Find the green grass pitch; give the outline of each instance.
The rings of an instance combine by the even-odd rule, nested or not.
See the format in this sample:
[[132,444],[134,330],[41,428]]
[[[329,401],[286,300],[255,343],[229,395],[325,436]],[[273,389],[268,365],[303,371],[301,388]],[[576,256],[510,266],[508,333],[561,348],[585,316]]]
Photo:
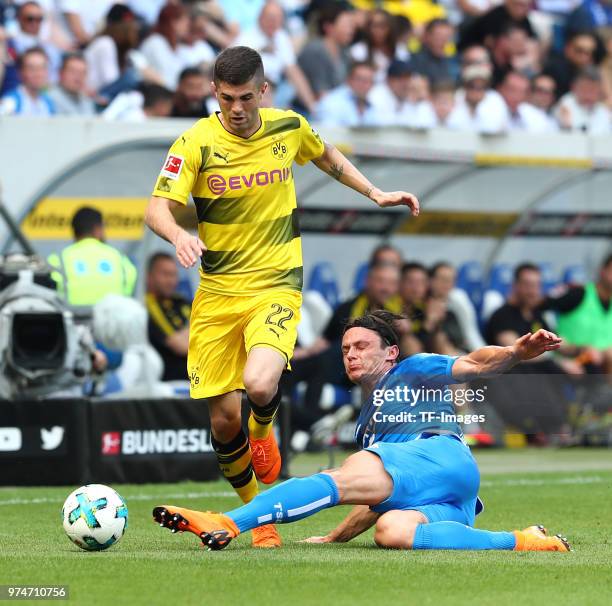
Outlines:
[[[481,495],[487,509],[477,520],[477,527],[503,531],[543,522],[552,531],[566,534],[575,550],[569,554],[545,553],[423,551],[401,552],[380,550],[374,546],[371,531],[343,545],[310,545],[299,543],[299,539],[328,532],[348,511],[347,506],[328,510],[298,523],[279,527],[285,543],[283,549],[268,551],[252,550],[249,536],[240,537],[222,552],[205,552],[190,533],[175,535],[151,522],[151,508],[158,503],[171,503],[191,508],[226,510],[238,504],[225,482],[160,485],[115,485],[129,506],[129,527],[121,543],[105,552],[87,553],[68,542],[59,519],[62,502],[73,488],[0,488],[0,584],[68,584],[71,604],[160,605],[266,605],[270,606],[384,604],[481,605],[591,605],[612,603],[612,450],[587,450],[543,450],[477,452],[482,475]],[[292,464],[293,474],[314,473],[323,463],[323,456],[298,457]]]

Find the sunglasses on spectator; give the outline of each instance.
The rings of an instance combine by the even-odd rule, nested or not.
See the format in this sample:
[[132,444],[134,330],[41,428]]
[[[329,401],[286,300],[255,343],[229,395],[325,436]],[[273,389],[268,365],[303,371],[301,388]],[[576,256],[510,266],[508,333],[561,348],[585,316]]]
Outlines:
[[44,20],[44,16],[27,15],[25,16],[24,17],[24,21],[28,22],[29,23],[40,23]]

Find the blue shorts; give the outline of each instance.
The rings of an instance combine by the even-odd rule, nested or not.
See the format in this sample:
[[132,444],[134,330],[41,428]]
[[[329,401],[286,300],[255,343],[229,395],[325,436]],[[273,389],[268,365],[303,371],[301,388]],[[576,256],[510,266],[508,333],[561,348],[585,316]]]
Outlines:
[[433,436],[400,443],[379,442],[365,449],[380,457],[386,470],[393,480],[393,492],[386,500],[371,508],[374,512],[382,513],[392,510],[417,510],[427,517],[429,522],[454,521],[473,527],[476,513],[480,474],[476,463],[468,447],[456,437],[445,435],[433,435]]

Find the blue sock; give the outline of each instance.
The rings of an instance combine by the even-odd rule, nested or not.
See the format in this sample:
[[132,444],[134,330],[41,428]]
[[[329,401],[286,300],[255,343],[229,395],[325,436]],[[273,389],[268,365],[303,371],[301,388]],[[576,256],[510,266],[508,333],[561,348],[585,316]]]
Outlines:
[[495,532],[473,528],[456,522],[438,522],[418,525],[416,529],[413,544],[413,549],[448,549],[481,550],[493,549],[500,550],[511,550],[515,547],[516,541],[514,534],[510,532]]
[[269,523],[290,523],[309,516],[323,509],[336,505],[339,500],[338,490],[335,481],[327,474],[320,473],[306,478],[294,478],[284,482],[260,494],[249,503],[226,513],[236,524],[241,532]]

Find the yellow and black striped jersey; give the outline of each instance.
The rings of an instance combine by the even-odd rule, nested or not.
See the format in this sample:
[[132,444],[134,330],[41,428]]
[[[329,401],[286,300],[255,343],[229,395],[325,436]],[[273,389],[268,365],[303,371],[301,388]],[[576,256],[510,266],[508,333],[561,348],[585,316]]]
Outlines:
[[231,295],[251,295],[273,288],[301,290],[303,279],[302,256],[292,166],[293,162],[303,164],[322,155],[324,146],[319,136],[302,116],[294,112],[269,108],[261,108],[261,127],[247,139],[226,131],[217,114],[201,120],[177,139],[171,148],[152,194],[186,204],[191,192],[197,211],[200,237],[208,248],[202,259],[200,288],[206,291]]

